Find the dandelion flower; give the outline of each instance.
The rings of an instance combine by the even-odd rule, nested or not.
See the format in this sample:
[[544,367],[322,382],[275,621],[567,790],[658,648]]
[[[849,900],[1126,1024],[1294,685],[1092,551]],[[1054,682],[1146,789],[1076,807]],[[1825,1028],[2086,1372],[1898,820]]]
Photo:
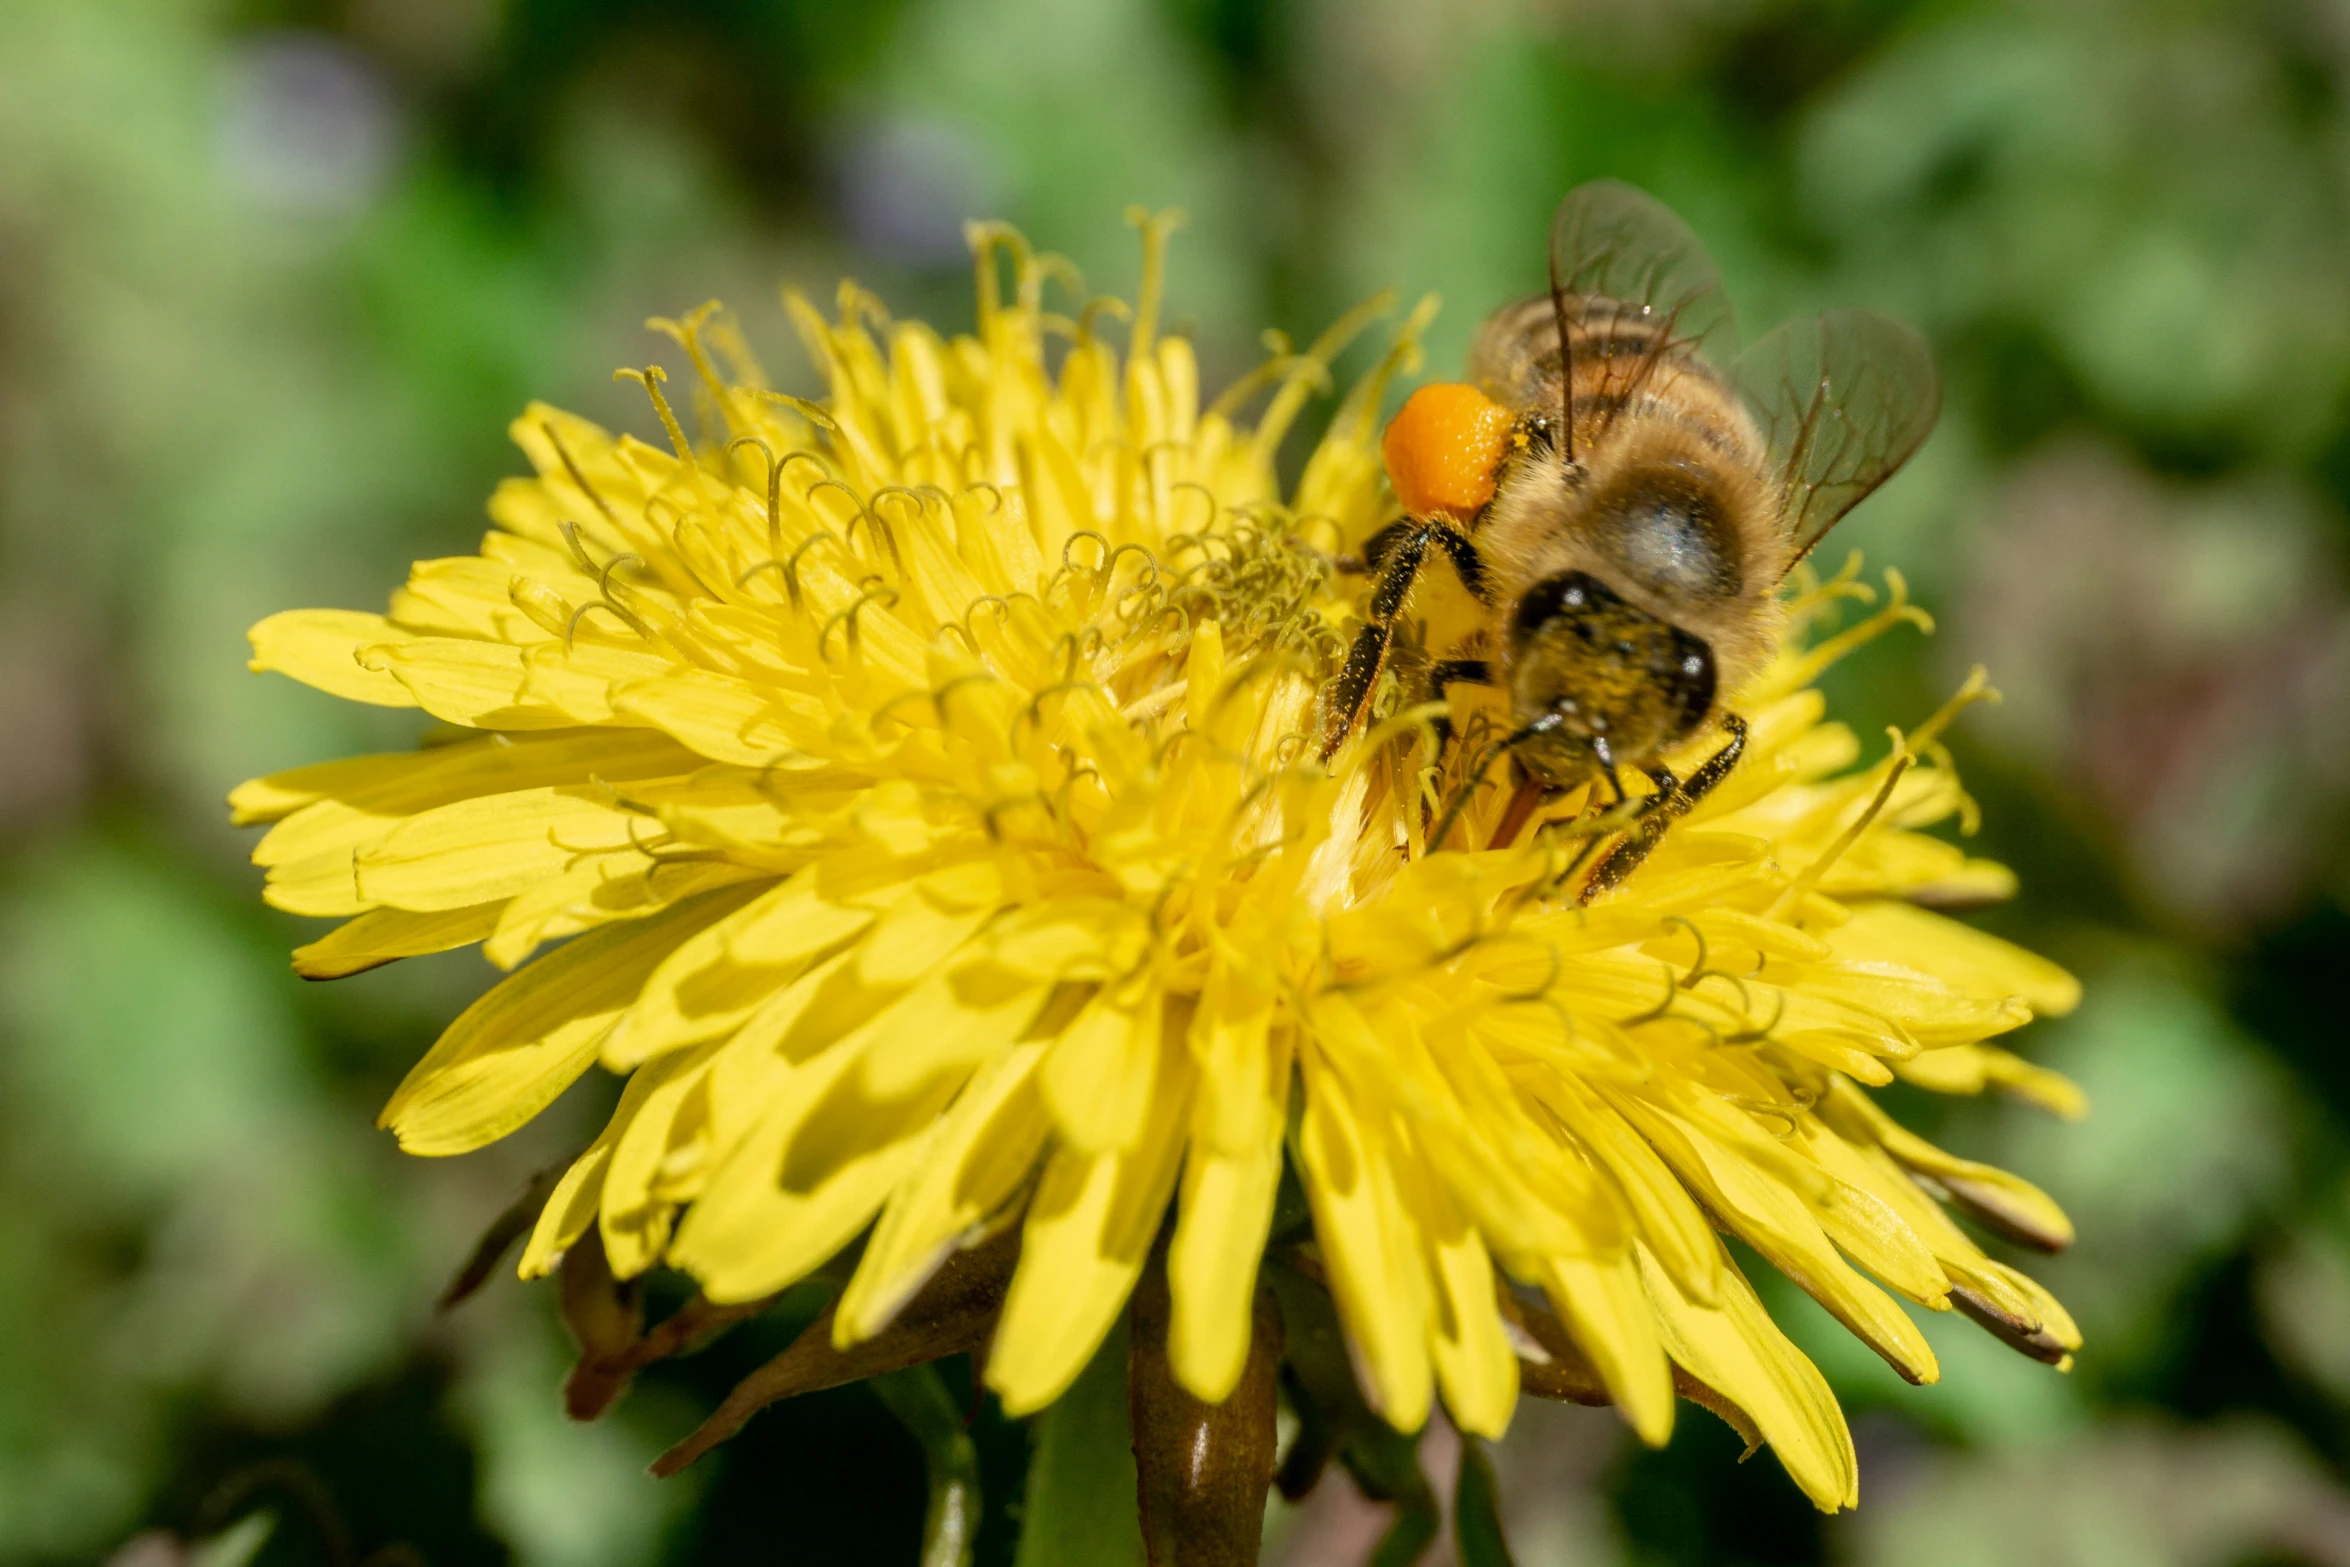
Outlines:
[[[702,1326],[851,1257],[822,1349],[847,1365],[983,1242],[1017,1264],[985,1300],[985,1380],[1014,1416],[1043,1409],[1079,1377],[1163,1245],[1165,1367],[1184,1394],[1214,1406],[1241,1382],[1285,1169],[1311,1209],[1284,1253],[1329,1292],[1364,1403],[1401,1432],[1443,1407],[1465,1433],[1499,1435],[1522,1389],[1611,1401],[1646,1442],[1668,1436],[1678,1387],[1767,1444],[1822,1509],[1857,1499],[1852,1441],[1825,1380],[1770,1320],[1722,1232],[1742,1239],[1914,1383],[1937,1378],[1935,1354],[1899,1302],[1967,1312],[2019,1349],[2061,1365],[2079,1337],[2055,1299],[1975,1244],[1945,1209],[2044,1249],[2070,1239],[2064,1215],[2022,1179],[1945,1153],[1895,1124],[1869,1092],[1899,1079],[1947,1093],[1998,1085],[2071,1111],[2073,1090],[1989,1041],[2076,998],[2051,964],[1932,910],[2007,893],[2012,878],[1923,829],[1972,809],[1935,740],[1961,699],[1872,764],[1809,683],[1826,664],[1914,611],[1900,599],[1841,633],[1821,629],[1862,587],[1849,574],[1798,594],[1788,646],[1739,704],[1753,726],[1746,758],[1617,890],[1577,905],[1578,798],[1498,848],[1503,788],[1472,789],[1393,690],[1327,766],[1309,740],[1359,589],[1331,566],[1390,516],[1376,414],[1430,307],[1415,313],[1284,491],[1276,454],[1363,313],[1202,404],[1192,346],[1158,326],[1164,222],[1148,221],[1139,301],[1046,309],[1060,266],[1003,229],[978,230],[978,329],[950,339],[844,287],[837,321],[786,299],[829,392],[815,403],[774,394],[722,315],[660,321],[696,371],[690,439],[657,369],[642,373],[667,449],[534,405],[512,427],[535,472],[499,488],[479,554],[419,563],[384,613],[292,611],[254,628],[255,663],[343,698],[430,714],[446,742],[279,773],[235,791],[277,908],[345,921],[294,956],[313,978],[476,943],[508,975],[451,1025],[382,1112],[408,1152],[457,1155],[512,1133],[595,1066],[627,1078],[616,1112],[539,1208],[520,1269],[536,1276],[593,1240],[616,1280],[666,1264],[697,1281]],[[1467,799],[1440,851],[1428,852],[1432,803]]]

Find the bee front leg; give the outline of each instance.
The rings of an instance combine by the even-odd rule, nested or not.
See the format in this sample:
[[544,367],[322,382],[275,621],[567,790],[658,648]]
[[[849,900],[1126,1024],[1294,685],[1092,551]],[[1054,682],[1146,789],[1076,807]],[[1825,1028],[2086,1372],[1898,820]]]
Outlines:
[[1705,762],[1684,783],[1662,767],[1649,770],[1658,788],[1644,803],[1640,817],[1630,833],[1615,845],[1588,879],[1577,901],[1586,905],[1623,882],[1655,849],[1672,823],[1683,817],[1730,774],[1743,754],[1749,727],[1737,714],[1724,713],[1720,721],[1730,736],[1729,742]]
[[[1428,671],[1428,695],[1435,701],[1445,701],[1448,686],[1455,684],[1493,685],[1493,679],[1490,662],[1483,658],[1455,658],[1437,661]],[[1454,737],[1451,722],[1447,714],[1438,714],[1430,721],[1436,740],[1436,751],[1440,758],[1449,748]]]
[[1730,736],[1728,743],[1698,768],[1681,788],[1683,803],[1680,811],[1685,812],[1719,785],[1736,766],[1746,746],[1749,730],[1747,722],[1737,714],[1724,712],[1718,722]]
[[1483,658],[1455,658],[1437,661],[1429,670],[1429,689],[1432,695],[1441,697],[1449,684],[1465,684],[1492,685],[1493,679],[1490,662]]

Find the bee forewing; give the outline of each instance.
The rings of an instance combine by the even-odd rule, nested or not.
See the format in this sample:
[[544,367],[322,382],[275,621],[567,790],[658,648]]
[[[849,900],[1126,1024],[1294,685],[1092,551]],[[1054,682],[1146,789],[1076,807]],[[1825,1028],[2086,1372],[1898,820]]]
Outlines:
[[1611,179],[1581,185],[1565,197],[1553,218],[1549,273],[1553,292],[1568,301],[1572,319],[1579,319],[1585,302],[1612,301],[1672,321],[1675,339],[1695,347],[1721,349],[1718,336],[1731,330],[1731,311],[1714,265],[1689,227],[1665,206],[1635,188]]
[[1765,436],[1782,517],[1795,546],[1789,563],[1802,558],[1841,518],[1903,465],[1930,433],[1941,405],[1938,377],[1925,339],[1909,326],[1869,310],[1839,310],[1787,321],[1766,334],[1740,357],[1730,380],[1753,409]]
[[1688,355],[1719,357],[1734,341],[1733,317],[1716,269],[1692,231],[1669,209],[1632,186],[1605,179],[1580,186],[1565,198],[1554,216],[1549,253],[1553,333],[1568,345],[1571,392],[1577,402],[1598,412],[1590,430],[1580,429],[1581,419],[1569,418],[1569,450],[1600,435],[1665,360]]

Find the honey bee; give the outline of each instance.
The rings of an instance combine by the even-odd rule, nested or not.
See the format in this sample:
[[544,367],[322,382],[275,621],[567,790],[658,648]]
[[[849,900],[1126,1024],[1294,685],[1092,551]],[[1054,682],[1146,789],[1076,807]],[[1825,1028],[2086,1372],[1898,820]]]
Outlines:
[[[1650,781],[1631,826],[1584,884],[1585,902],[1622,881],[1680,816],[1736,767],[1748,728],[1728,706],[1777,647],[1783,578],[1829,529],[1906,461],[1933,427],[1940,399],[1930,351],[1913,329],[1870,311],[1836,311],[1784,323],[1729,360],[1734,330],[1717,274],[1690,230],[1665,207],[1630,186],[1602,180],[1569,193],[1551,225],[1548,293],[1500,309],[1483,324],[1469,356],[1470,383],[1422,386],[1388,426],[1382,450],[1404,516],[1374,534],[1353,566],[1373,575],[1363,624],[1325,696],[1321,754],[1326,761],[1359,725],[1395,644],[1398,619],[1432,553],[1443,555],[1480,608],[1478,631],[1427,670],[1429,696],[1462,682],[1498,687],[1512,726],[1463,785],[1472,788],[1495,756],[1508,754],[1521,780],[1492,842],[1507,843],[1545,798],[1603,778],[1625,804],[1624,769]],[[1683,780],[1661,758],[1713,727],[1727,741]]]

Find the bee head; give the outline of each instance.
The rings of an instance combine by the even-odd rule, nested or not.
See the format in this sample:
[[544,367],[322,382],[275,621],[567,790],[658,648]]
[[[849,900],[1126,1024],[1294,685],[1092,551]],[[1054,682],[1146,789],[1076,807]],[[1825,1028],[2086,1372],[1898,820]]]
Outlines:
[[1570,570],[1539,581],[1520,600],[1510,620],[1510,693],[1514,719],[1525,733],[1516,753],[1530,772],[1556,787],[1570,787],[1621,763],[1642,764],[1694,732],[1714,706],[1716,666],[1707,643],[1629,603],[1590,573]]

